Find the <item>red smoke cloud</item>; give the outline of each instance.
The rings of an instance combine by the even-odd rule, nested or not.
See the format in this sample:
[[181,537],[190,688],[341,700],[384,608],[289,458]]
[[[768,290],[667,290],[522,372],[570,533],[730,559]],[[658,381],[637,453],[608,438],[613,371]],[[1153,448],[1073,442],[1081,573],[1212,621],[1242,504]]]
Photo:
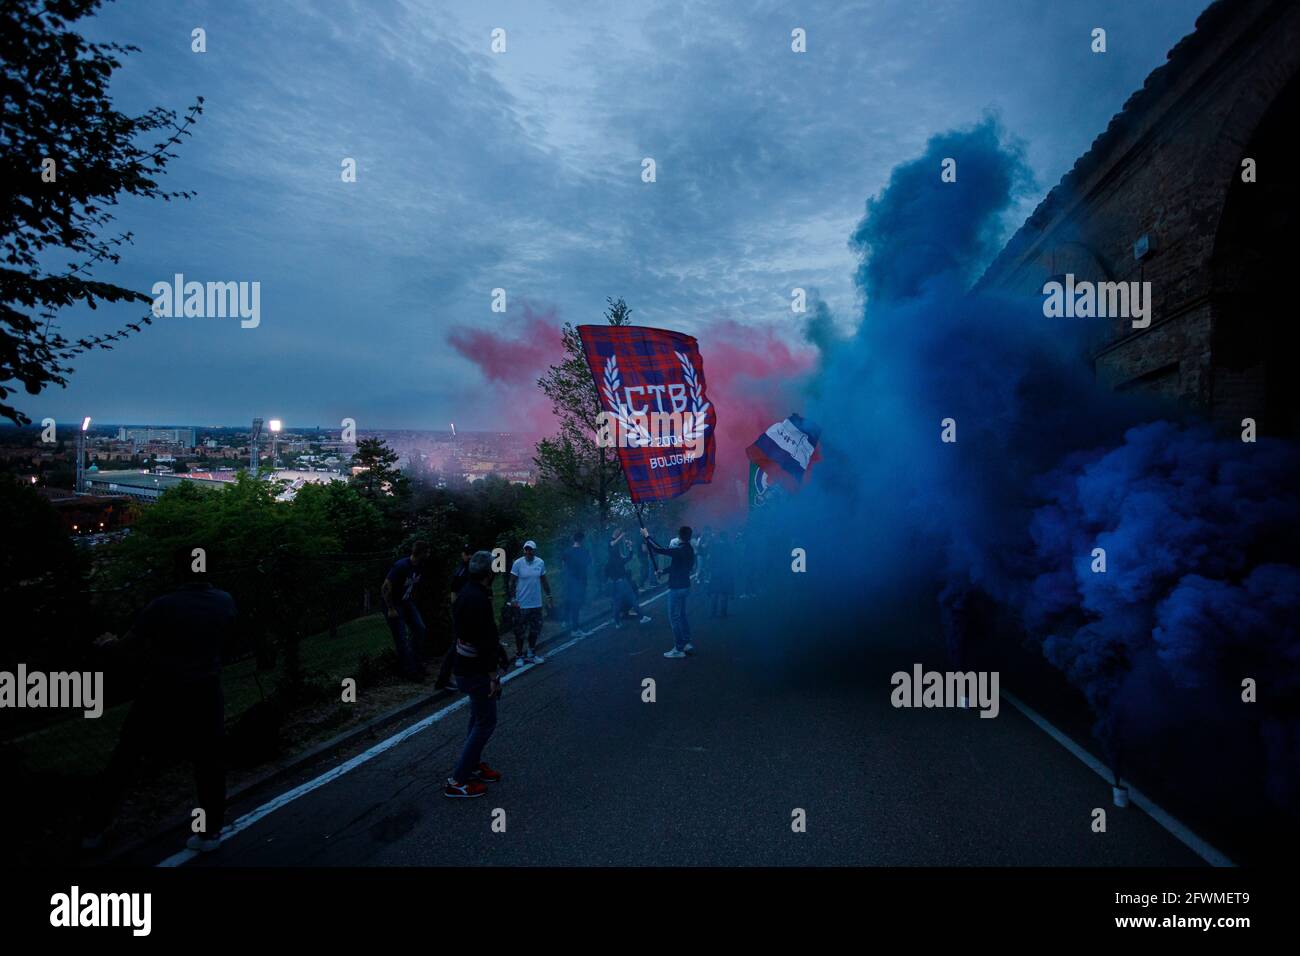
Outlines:
[[717,521],[743,513],[749,465],[744,449],[772,424],[801,409],[800,388],[806,375],[814,368],[817,353],[809,346],[793,347],[770,326],[752,327],[733,320],[718,320],[705,327],[697,336],[704,361],[708,392],[717,409],[718,420],[716,443],[717,463],[712,485],[695,487],[686,495],[697,500],[703,514],[696,522]]
[[503,315],[490,327],[462,326],[453,329],[448,339],[450,346],[478,367],[499,399],[490,415],[496,428],[539,437],[555,432],[555,421],[548,401],[537,385],[538,379],[562,357],[561,323],[554,306],[539,312],[525,302],[518,313]]
[[[697,523],[719,523],[744,511],[748,467],[744,449],[770,425],[801,409],[800,386],[815,364],[815,351],[809,346],[793,347],[770,326],[752,327],[727,318],[711,322],[698,335],[709,396],[717,412],[716,454],[717,462],[712,484],[693,487],[686,495]],[[524,303],[520,312],[505,317],[493,328],[459,327],[449,335],[449,344],[478,367],[486,379],[500,390],[503,411],[498,427],[539,437],[556,431],[549,403],[535,383],[549,367],[562,359],[561,321],[554,307],[539,311]]]

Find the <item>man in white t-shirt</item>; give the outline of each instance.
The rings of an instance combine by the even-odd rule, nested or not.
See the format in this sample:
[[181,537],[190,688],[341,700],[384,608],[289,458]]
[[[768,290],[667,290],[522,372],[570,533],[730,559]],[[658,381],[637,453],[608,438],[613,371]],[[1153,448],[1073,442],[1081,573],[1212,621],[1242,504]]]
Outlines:
[[[515,668],[527,664],[542,663],[545,659],[536,653],[536,645],[541,633],[543,621],[542,607],[544,593],[548,602],[552,599],[550,587],[545,575],[545,562],[536,555],[536,543],[530,539],[524,543],[524,554],[514,562],[508,581],[507,602],[519,609],[514,630],[516,646]],[[525,654],[525,636],[528,646]]]

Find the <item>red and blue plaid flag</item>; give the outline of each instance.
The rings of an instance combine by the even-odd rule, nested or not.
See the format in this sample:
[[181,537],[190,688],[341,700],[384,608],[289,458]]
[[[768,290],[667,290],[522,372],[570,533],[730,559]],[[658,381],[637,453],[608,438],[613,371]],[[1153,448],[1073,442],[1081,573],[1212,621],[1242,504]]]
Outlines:
[[695,339],[679,332],[634,326],[585,325],[577,327],[607,422],[612,428],[606,433],[616,437],[619,457],[634,503],[674,498],[696,483],[710,483],[714,468],[716,413],[706,395],[703,362]]

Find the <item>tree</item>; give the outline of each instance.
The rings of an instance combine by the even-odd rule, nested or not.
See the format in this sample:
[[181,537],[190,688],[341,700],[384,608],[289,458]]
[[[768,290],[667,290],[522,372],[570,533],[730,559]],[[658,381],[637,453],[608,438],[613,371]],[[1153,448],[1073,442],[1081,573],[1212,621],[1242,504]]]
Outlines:
[[[118,263],[121,247],[133,241],[130,232],[106,239],[99,234],[115,217],[108,211],[123,194],[169,201],[194,194],[162,190],[155,179],[175,156],[172,151],[203,111],[200,96],[178,123],[177,113],[158,106],[137,117],[115,111],[107,93],[113,73],[121,64],[118,56],[137,52],[137,47],[87,41],[69,26],[98,9],[104,0],[9,0],[0,7],[0,137],[5,157],[0,209],[0,415],[20,425],[31,420],[6,400],[19,384],[33,396],[52,383],[65,387],[69,359],[93,348],[107,348],[153,321],[149,313],[112,333],[69,340],[50,326],[58,310],[81,302],[95,309],[99,302],[151,302],[147,294],[89,277],[95,263]],[[49,270],[58,249],[80,259],[61,272]],[[155,133],[162,141],[144,146],[138,141]]]
[[0,670],[10,670],[22,660],[34,669],[57,668],[79,663],[77,642],[87,634],[83,581],[85,563],[50,504],[29,486],[0,475],[0,522],[6,531],[0,538],[0,605],[5,608],[6,636],[0,651]]
[[[535,462],[543,480],[556,482],[584,505],[595,509],[602,528],[606,525],[614,502],[627,495],[627,487],[616,450],[602,446],[596,441],[601,405],[578,332],[571,323],[565,323],[562,334],[565,357],[559,364],[551,366],[538,383],[552,404],[553,412],[559,424],[559,434],[538,442]],[[631,311],[622,297],[607,299],[606,319],[611,326],[629,326]]]
[[382,503],[386,499],[404,499],[410,496],[410,483],[397,466],[399,455],[380,438],[361,439],[351,460],[352,467],[362,469],[350,479],[351,483],[369,501]]

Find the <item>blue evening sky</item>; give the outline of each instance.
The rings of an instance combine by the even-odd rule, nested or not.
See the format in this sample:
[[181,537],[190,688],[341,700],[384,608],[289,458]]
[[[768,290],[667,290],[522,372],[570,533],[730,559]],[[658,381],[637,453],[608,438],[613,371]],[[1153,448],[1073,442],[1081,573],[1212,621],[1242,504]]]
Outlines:
[[[511,427],[511,414],[474,365],[446,345],[450,329],[473,324],[513,330],[523,304],[577,322],[599,320],[606,296],[626,296],[639,322],[697,333],[722,318],[799,333],[790,288],[818,290],[846,330],[860,318],[848,239],[869,198],[936,133],[976,122],[991,110],[1022,145],[1038,185],[1012,217],[1014,226],[1066,171],[1206,6],[1205,0],[869,0],[863,2],[743,3],[732,0],[460,3],[402,0],[121,0],[85,26],[91,37],[139,45],[113,83],[118,108],[134,112],[159,104],[181,111],[199,94],[206,98],[205,114],[163,181],[168,188],[198,190],[189,203],[123,202],[118,225],[137,234],[122,263],[97,275],[146,291],[180,271],[188,280],[261,282],[261,325],[245,330],[234,319],[166,318],[114,350],[80,357],[69,387],[19,401],[32,418],[234,425],[258,416],[333,428],[347,415],[366,427]],[[117,307],[65,314],[61,325],[73,337],[117,327],[143,310]],[[507,289],[509,315],[491,313],[491,289]],[[1090,31],[1107,29],[1108,53],[1092,54]],[[807,30],[807,54],[791,52],[791,29]],[[193,28],[206,29],[207,53],[190,52]],[[357,160],[358,182],[340,181],[345,156]],[[642,158],[657,162],[657,183],[641,182]],[[506,53],[491,52],[491,31],[506,30]]]

